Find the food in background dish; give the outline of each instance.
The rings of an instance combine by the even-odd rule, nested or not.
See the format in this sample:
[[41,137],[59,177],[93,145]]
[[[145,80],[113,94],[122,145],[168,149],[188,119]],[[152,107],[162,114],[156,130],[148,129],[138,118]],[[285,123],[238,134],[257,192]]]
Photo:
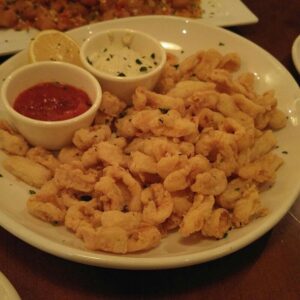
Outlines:
[[[169,55],[162,77],[154,92],[138,86],[133,96],[131,107],[111,93],[104,92],[101,106],[92,127],[79,129],[73,136],[72,145],[63,148],[57,155],[39,147],[31,147],[7,126],[2,124],[0,131],[0,147],[10,154],[4,162],[5,168],[26,182],[40,188],[36,194],[30,196],[27,202],[28,211],[37,218],[50,223],[64,226],[82,240],[88,249],[122,254],[150,249],[157,246],[165,235],[175,230],[184,238],[197,234],[203,237],[219,239],[225,237],[231,228],[239,228],[268,213],[260,198],[261,192],[272,187],[276,179],[276,172],[283,162],[282,158],[272,151],[276,146],[276,139],[273,132],[286,126],[286,117],[278,108],[274,91],[267,91],[259,95],[254,88],[255,78],[252,73],[235,74],[242,62],[236,53],[222,54],[213,49],[199,51],[179,63],[176,57]],[[34,165],[35,172],[20,172],[24,165]],[[40,173],[42,181],[35,181],[35,175]]]
[[200,17],[202,12],[200,6],[200,0],[135,0],[131,1],[117,0],[82,0],[78,1],[64,0],[57,0],[53,1],[47,0],[30,1],[18,0],[14,1],[0,0],[0,27],[22,29],[32,27],[42,30],[47,29],[56,29],[64,31],[94,22],[125,17],[143,15],[174,15],[188,17]]

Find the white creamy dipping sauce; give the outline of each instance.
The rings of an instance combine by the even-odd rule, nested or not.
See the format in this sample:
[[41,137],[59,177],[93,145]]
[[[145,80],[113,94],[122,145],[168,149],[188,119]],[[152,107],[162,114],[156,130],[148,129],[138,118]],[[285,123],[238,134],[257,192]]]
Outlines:
[[151,53],[143,55],[131,48],[132,35],[125,35],[121,41],[114,41],[113,37],[110,40],[110,44],[103,47],[89,55],[86,59],[87,59],[88,63],[100,71],[102,71],[116,76],[123,77],[130,77],[139,76],[143,74],[147,73],[154,69],[158,63],[156,53]]

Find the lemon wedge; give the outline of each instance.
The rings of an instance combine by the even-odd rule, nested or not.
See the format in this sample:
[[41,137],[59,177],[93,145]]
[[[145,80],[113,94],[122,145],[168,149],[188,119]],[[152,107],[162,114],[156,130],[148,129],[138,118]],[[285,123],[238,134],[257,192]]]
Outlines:
[[64,33],[56,30],[45,30],[38,33],[30,43],[29,46],[29,56],[30,62],[51,61],[61,61],[70,63],[81,66],[80,55],[79,56],[80,47],[71,37]]

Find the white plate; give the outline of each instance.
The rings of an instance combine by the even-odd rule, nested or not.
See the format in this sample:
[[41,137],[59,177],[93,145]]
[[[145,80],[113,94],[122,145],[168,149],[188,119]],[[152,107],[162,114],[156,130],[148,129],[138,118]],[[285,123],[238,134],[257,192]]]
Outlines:
[[[300,181],[299,179],[300,167],[299,153],[300,149],[299,124],[300,95],[298,85],[289,73],[275,58],[253,43],[239,36],[224,29],[174,17],[142,17],[138,18],[122,19],[84,27],[71,31],[70,35],[80,43],[88,36],[100,30],[117,27],[125,27],[142,30],[154,36],[160,40],[182,58],[199,49],[217,48],[222,52],[236,51],[242,58],[242,71],[247,70],[253,72],[256,76],[258,93],[274,88],[279,101],[279,106],[289,117],[288,127],[277,133],[280,147],[276,150],[285,158],[285,164],[280,168],[275,186],[262,196],[263,203],[271,210],[266,217],[258,219],[247,226],[241,229],[231,231],[227,238],[218,241],[210,240],[204,240],[200,242],[183,242],[177,233],[171,234],[162,241],[159,247],[144,253],[125,255],[115,255],[85,250],[81,241],[62,227],[56,227],[38,220],[27,213],[25,204],[29,194],[30,187],[14,178],[0,166],[0,188],[1,192],[0,203],[0,225],[24,241],[46,252],[77,262],[99,266],[114,268],[135,269],[155,269],[172,268],[196,264],[227,255],[251,243],[272,228],[288,211],[298,194]],[[27,62],[27,52],[23,51],[0,66],[0,83],[13,70]],[[0,162],[4,158],[4,154],[0,154]],[[288,150],[288,155],[280,153]]]
[[[258,22],[258,18],[239,0],[202,0],[202,6],[204,10],[203,17],[198,21],[205,23],[218,26],[224,26],[243,25],[250,24]],[[33,38],[37,31],[33,29],[26,31],[17,31],[10,29],[8,30],[0,30],[0,55],[4,55],[17,52],[25,48],[29,43],[31,38]]]
[[298,35],[298,36],[295,40],[292,46],[292,58],[295,66],[299,74],[300,74],[300,35]]
[[3,300],[19,300],[21,299],[13,286],[7,278],[1,271],[0,273],[0,299]]

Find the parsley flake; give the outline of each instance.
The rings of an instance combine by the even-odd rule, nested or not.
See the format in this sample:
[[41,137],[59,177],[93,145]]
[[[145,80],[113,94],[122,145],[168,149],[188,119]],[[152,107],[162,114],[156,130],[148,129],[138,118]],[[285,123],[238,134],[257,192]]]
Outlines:
[[121,112],[120,113],[118,117],[121,118],[125,117],[127,115],[127,111],[126,110]]
[[159,110],[160,110],[162,114],[164,114],[168,113],[169,109],[167,108],[159,108]]
[[79,197],[81,201],[90,201],[92,198],[93,197],[87,194],[83,194],[85,195],[82,195]]
[[143,62],[139,59],[137,59],[135,60],[136,64],[141,65],[142,63]]
[[147,72],[147,67],[143,66],[138,70],[141,72]]
[[90,57],[86,57],[87,62],[91,65],[93,65],[92,61],[88,58]]

